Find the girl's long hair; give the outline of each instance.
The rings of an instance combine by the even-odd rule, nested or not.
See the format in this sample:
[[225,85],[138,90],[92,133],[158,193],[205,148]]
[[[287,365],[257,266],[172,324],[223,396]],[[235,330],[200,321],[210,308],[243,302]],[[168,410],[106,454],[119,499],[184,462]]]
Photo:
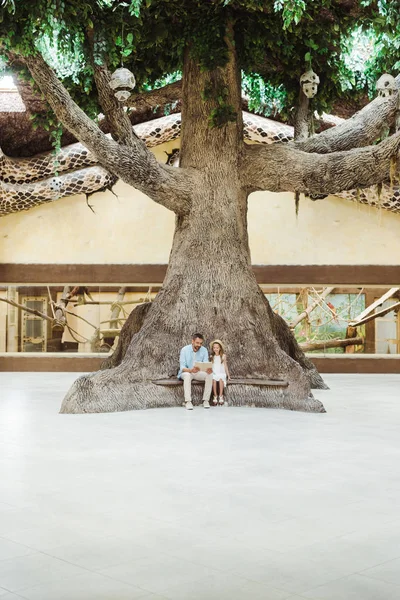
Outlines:
[[220,348],[220,352],[219,356],[221,357],[221,363],[224,362],[225,358],[225,353],[223,343],[218,340],[214,340],[210,345],[211,352],[210,357],[211,362],[214,362],[214,358],[216,355],[213,349],[214,344],[218,344]]

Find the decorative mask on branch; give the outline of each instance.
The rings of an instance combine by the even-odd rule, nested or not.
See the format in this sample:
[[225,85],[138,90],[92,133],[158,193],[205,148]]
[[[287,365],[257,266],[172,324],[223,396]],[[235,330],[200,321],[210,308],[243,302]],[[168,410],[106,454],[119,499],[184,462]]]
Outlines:
[[116,70],[112,75],[109,84],[113,91],[116,98],[121,102],[126,101],[131,95],[132,91],[136,85],[136,81],[134,76],[129,69],[122,67]]
[[303,92],[307,98],[312,98],[316,96],[318,89],[318,85],[320,82],[318,75],[314,71],[310,69],[301,75],[300,79],[300,83]]
[[50,181],[49,184],[49,188],[52,193],[53,200],[56,200],[60,198],[63,186],[61,179],[57,177],[53,177]]
[[388,97],[393,95],[397,90],[396,82],[394,77],[389,74],[383,74],[378,80],[376,84],[376,89],[379,96],[384,97]]

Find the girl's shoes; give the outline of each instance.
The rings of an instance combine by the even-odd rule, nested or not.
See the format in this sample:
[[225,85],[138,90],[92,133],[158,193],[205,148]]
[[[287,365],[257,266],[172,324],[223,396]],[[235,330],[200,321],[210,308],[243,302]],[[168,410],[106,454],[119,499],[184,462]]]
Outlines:
[[214,406],[221,405],[221,406],[224,405],[225,401],[223,396],[216,397],[218,396],[214,396],[213,399],[212,403]]

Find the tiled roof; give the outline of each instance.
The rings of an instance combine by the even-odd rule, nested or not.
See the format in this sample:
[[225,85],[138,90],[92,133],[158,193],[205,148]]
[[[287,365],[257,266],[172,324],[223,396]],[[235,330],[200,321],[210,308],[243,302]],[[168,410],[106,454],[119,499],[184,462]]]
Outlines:
[[12,113],[21,112],[25,112],[26,110],[25,106],[19,93],[17,90],[0,90],[0,112],[7,112]]

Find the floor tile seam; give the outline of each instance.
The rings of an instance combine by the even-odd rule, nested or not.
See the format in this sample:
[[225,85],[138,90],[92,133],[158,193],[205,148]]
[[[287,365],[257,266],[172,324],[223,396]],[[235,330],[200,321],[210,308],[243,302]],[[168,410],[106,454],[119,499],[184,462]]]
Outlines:
[[[101,571],[118,566],[126,563],[120,562],[116,564],[105,567],[102,567],[98,569],[91,569],[75,562],[71,562],[71,561],[64,558],[61,558],[52,554],[50,554],[50,550],[46,551],[40,551],[40,553],[45,555],[56,560],[58,560],[72,566],[77,567],[89,573],[104,576],[113,579],[113,578],[102,573]],[[147,558],[147,556],[151,556],[151,550],[148,555],[141,556],[140,558],[130,561],[135,563],[135,560],[139,560],[142,558]],[[169,556],[165,553],[158,553],[167,556]]]
[[[303,594],[308,594],[309,592],[313,592],[319,590],[317,589],[322,588],[324,587],[328,584],[336,583],[336,582],[344,580],[348,578],[356,575],[360,575],[360,573],[356,571],[353,572],[348,574],[325,582],[322,584],[308,589],[301,592],[300,595]],[[305,597],[306,600],[310,600],[306,595]],[[366,580],[369,577],[365,577]],[[400,590],[400,586],[395,586],[399,587]]]
[[310,600],[310,598],[308,598],[302,595],[302,593],[296,592],[298,593],[293,593],[287,598],[282,600],[291,600],[292,598],[304,600]]
[[[69,564],[79,567],[93,574],[102,575],[106,576],[103,571],[110,569],[115,568],[123,564],[127,564],[127,562],[135,563],[135,562],[152,556],[150,550],[149,553],[144,554],[130,561],[120,561],[116,563],[109,564],[106,566],[97,567],[93,568],[84,567],[77,563],[69,561],[65,559],[58,559],[63,560]],[[59,558],[53,555],[49,555],[54,558]],[[158,553],[163,554],[167,557],[168,555],[165,553]],[[113,577],[106,575],[109,577]]]
[[[26,545],[19,542],[17,542],[9,538],[5,537],[3,536],[5,535],[0,535],[0,541],[2,540],[6,542],[8,542],[27,549],[32,550],[32,553],[39,552],[39,550]],[[7,559],[1,559],[0,562],[3,560],[9,560]],[[12,558],[20,558],[16,556]]]
[[265,546],[259,547],[261,551],[263,549],[274,553],[278,552],[281,554],[289,553],[290,552],[294,552],[305,551],[313,546],[331,542],[331,541],[339,539],[345,536],[350,534],[345,532],[345,534],[341,534],[337,536],[330,537],[319,540],[310,544],[298,546],[292,546],[288,549],[279,551],[278,549]]
[[[113,581],[127,585],[135,589],[143,590],[146,594],[146,595],[150,594],[154,594],[159,595],[165,593],[167,590],[164,589],[163,592],[156,591],[153,589],[146,588],[142,585],[138,586],[131,583],[126,580],[111,576],[101,572],[97,572],[97,574],[107,578]],[[206,578],[204,577],[198,579],[192,580],[185,583],[196,584]],[[123,562],[119,564],[124,564]],[[1,596],[0,599],[1,600]]]
[[[65,581],[78,576],[78,577],[84,573],[76,575],[70,575],[62,576],[58,575],[56,580],[49,580],[40,582],[33,585],[29,585],[18,588],[14,590],[9,590],[10,593],[17,594],[22,592],[26,590],[32,589],[39,586],[49,584],[49,585],[57,581]],[[49,555],[42,551],[37,551],[36,554],[40,554],[47,556],[52,559],[61,561],[68,565],[73,566],[88,572],[92,574],[97,574],[93,571],[91,571],[80,565],[76,565],[75,563],[71,563],[62,559]],[[23,556],[14,558],[26,558],[30,556],[34,556],[35,554]],[[14,560],[12,559],[6,559],[9,560]],[[0,561],[0,563],[4,561]],[[1,600],[1,595],[0,599]]]
[[[344,505],[345,506],[362,505],[366,503],[362,500],[355,500],[351,502]],[[386,511],[384,510],[382,510],[382,513],[386,513]],[[393,499],[393,504],[395,501],[395,499]]]
[[357,572],[358,574],[362,574],[366,571],[370,569],[372,569],[392,562],[400,559],[400,553],[399,556],[396,556],[387,560],[377,563],[376,564],[372,566]]
[[[162,554],[168,557],[172,557],[179,560],[183,560],[186,562],[196,565],[198,564],[210,568],[214,568],[218,571],[224,573],[229,572],[229,569],[222,569],[219,567],[210,567],[209,564],[200,563],[199,561],[194,562],[185,558],[182,558],[182,556],[171,553],[171,551],[166,552],[160,551],[159,554]],[[232,543],[238,541],[229,536],[225,537],[220,535],[218,539],[221,539]],[[250,552],[254,546],[251,546],[246,544],[242,544],[241,547],[243,549]],[[284,554],[284,552],[273,550],[271,551],[263,546],[259,547],[260,551],[265,550],[274,553],[278,552],[280,554]],[[126,541],[126,538],[119,538],[119,536],[115,536],[122,541]],[[150,551],[155,551],[150,546]]]
[[[20,542],[16,541],[10,537],[5,537],[8,535],[12,535],[12,533],[10,534],[0,535],[0,540],[2,539],[11,543],[13,543],[17,545],[22,546],[31,550],[34,552],[38,552],[45,553],[46,549],[42,549],[25,544],[23,544]],[[34,528],[30,527],[29,527],[24,529],[18,530],[18,532],[22,533],[28,531],[30,531]]]
[[[352,530],[354,531],[344,533],[337,536],[329,537],[322,540],[320,540],[304,546],[294,547],[289,548],[289,552],[298,551],[304,551],[312,549],[312,547],[331,542],[334,540],[338,540],[342,538],[357,532],[359,530]],[[274,552],[277,550],[273,549],[270,551]],[[282,552],[285,553],[286,551]],[[264,548],[267,549],[269,548]]]
[[[400,524],[400,519],[396,518],[398,519],[391,519],[384,523],[383,523],[378,527],[374,527],[369,530],[370,533],[374,533],[375,530],[377,533],[381,533],[382,529],[382,525],[387,525],[391,523],[395,524],[398,523]],[[342,534],[335,539],[338,539],[343,538],[359,532],[365,532],[365,528],[358,528],[356,529],[351,531],[344,534]],[[399,557],[394,557],[397,558]]]
[[[300,592],[297,585],[297,590],[286,588],[273,588],[275,589],[289,594],[288,598],[290,598],[290,595],[298,595],[302,597],[301,595],[318,588],[318,587],[322,587],[328,583],[332,583],[336,581],[357,573],[351,573],[344,576],[338,577],[334,577],[333,579],[329,579],[322,584],[318,586],[311,588],[304,589]],[[266,584],[266,580],[253,579],[252,582],[260,584]]]
[[[223,574],[229,572],[220,568],[214,567],[209,567],[211,565],[200,562],[195,563],[186,559],[185,559],[180,556],[174,554],[162,552],[157,553],[165,556],[169,558],[173,558],[177,560],[183,561],[190,564],[207,568],[216,572],[216,574]],[[126,560],[125,562],[120,562],[117,564],[108,567],[104,567],[100,569],[93,571],[99,574],[102,574],[102,569],[107,569],[110,568],[117,567],[122,564],[126,564]],[[149,554],[140,558],[147,558],[147,556],[152,556],[150,551]],[[1,600],[1,596],[0,599]]]
[[[6,587],[4,587],[4,583],[1,587],[2,590],[5,590],[6,593],[14,593],[13,591]],[[3,595],[6,595],[2,593],[0,595],[0,600]]]
[[[131,561],[123,561],[113,565],[96,569],[90,569],[79,564],[63,559],[57,557],[47,553],[49,552],[39,551],[41,553],[70,565],[78,567],[92,574],[99,575],[115,581],[126,583],[132,587],[143,589],[147,592],[154,593],[154,591],[146,589],[115,577],[104,573],[107,569],[111,569],[120,565],[125,564],[128,562],[133,563],[144,558],[151,557],[152,553],[152,549],[149,549],[149,553]],[[221,574],[225,572],[211,567],[208,565],[204,565],[183,559],[181,556],[173,556],[169,553],[163,552],[158,552],[158,554],[167,558],[171,557],[194,566],[203,566],[212,570],[216,571],[217,574]]]
[[[238,541],[234,538],[231,538],[233,537],[229,534],[224,535],[220,534],[218,534],[218,539],[229,542]],[[207,543],[208,541],[207,539],[203,539],[204,543]],[[187,533],[191,531],[190,529],[185,530]],[[250,546],[249,548],[247,544],[246,547],[247,548],[250,550]],[[175,530],[178,529],[174,527],[173,529]],[[179,558],[181,557],[176,557]]]
[[[24,591],[34,590],[43,586],[55,584],[61,581],[62,582],[73,581],[77,578],[82,576],[85,574],[80,574],[60,578],[56,579],[58,580],[46,581],[33,585],[24,587],[16,591],[9,591],[14,594],[19,595],[26,600],[30,599],[21,595]],[[82,567],[80,567],[88,573],[92,575],[97,575],[103,577],[112,581],[117,581],[118,583],[122,583],[135,590],[143,591],[146,596],[152,591],[135,585],[131,583],[113,578],[104,574],[95,571],[91,571]],[[141,596],[136,599],[144,598],[144,596]],[[66,564],[72,564],[72,566],[77,566],[71,563]]]
[[[317,561],[313,559],[309,558],[307,558],[307,563],[315,567],[315,571],[321,568],[321,566],[327,570],[329,571],[329,567],[324,565],[322,565]],[[254,565],[258,566],[263,567],[266,561],[262,562],[255,561]],[[287,554],[287,552],[282,552],[280,558],[286,559],[285,558],[285,554]],[[257,580],[258,584],[259,583],[261,582]]]
[[[362,572],[357,572],[355,574],[366,579],[368,579],[385,583],[389,584],[399,589],[399,592],[400,592],[400,583],[396,583],[392,581],[388,581],[387,579],[384,579],[377,577],[369,575],[366,575]],[[400,593],[399,593],[399,597],[400,597]],[[387,561],[390,562],[392,561]],[[370,567],[373,568],[375,567]],[[1,596],[0,599],[1,600]]]
[[[174,555],[169,552],[157,551],[157,554],[163,556],[167,558],[172,558],[181,562],[189,564],[193,566],[203,566],[211,570],[215,570],[218,573],[224,573],[225,571],[215,568],[205,564],[186,559],[181,556]],[[151,557],[154,553],[154,549],[149,548],[149,554],[136,560],[140,560],[143,558]],[[114,566],[118,566],[124,564],[130,561],[123,561]]]
[[[258,580],[254,579],[250,579],[248,583],[255,583],[259,585],[268,586],[274,591],[276,591],[286,595],[287,594],[289,595],[284,598],[281,600],[287,600],[291,596],[297,593],[290,590],[289,590],[274,586],[269,586],[269,584],[265,581]],[[241,574],[240,577],[242,577]]]
[[[241,589],[250,583],[261,583],[265,586],[265,582],[261,582],[252,580],[247,577],[240,575],[236,576],[245,581],[239,588],[239,592],[243,590]],[[212,575],[207,575],[199,578],[199,579],[192,580],[188,582],[191,586],[201,582],[206,580],[206,579],[211,577],[215,574],[211,574]],[[149,590],[151,593],[159,595],[168,594],[168,590],[173,590],[177,585],[173,585],[160,592],[156,592],[153,590]],[[273,589],[281,592],[286,593],[286,590],[282,590],[278,588],[274,587]],[[216,574],[229,574],[225,571],[221,571]],[[171,600],[171,598],[167,596],[164,597],[168,600]]]
[[[398,518],[394,518],[384,511],[381,512],[377,514],[385,519],[380,524],[383,525],[387,525],[387,524],[392,522],[398,520]],[[293,519],[308,519],[312,517],[304,516],[294,516]],[[326,510],[325,512],[322,516],[321,514],[321,520],[327,521],[326,513]],[[350,506],[349,504],[347,505],[343,505],[346,506]],[[388,520],[386,520],[387,517]]]
[[[329,537],[322,541],[323,544],[324,541],[329,542],[342,538],[350,535],[355,534],[361,531],[365,531],[365,526],[364,528],[360,526],[359,528],[352,529],[340,534],[337,536]],[[381,525],[385,525],[392,522],[392,519],[388,521]],[[321,543],[322,542],[317,542],[317,543]]]

